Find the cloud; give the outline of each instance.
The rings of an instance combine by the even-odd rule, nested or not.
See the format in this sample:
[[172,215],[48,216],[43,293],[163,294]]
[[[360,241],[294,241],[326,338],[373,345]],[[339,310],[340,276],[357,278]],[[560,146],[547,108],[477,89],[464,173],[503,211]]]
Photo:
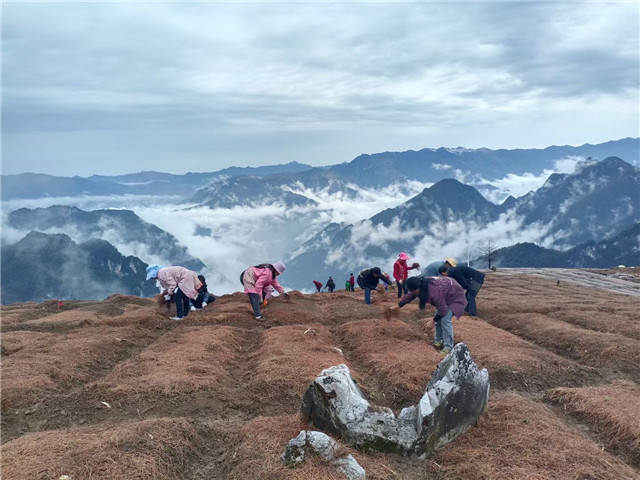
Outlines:
[[207,168],[295,160],[322,166],[350,159],[363,152],[422,148],[430,143],[500,148],[602,140],[637,134],[638,39],[638,5],[634,2],[558,4],[552,2],[470,3],[463,6],[428,3],[207,3],[88,2],[84,3],[9,2],[3,6],[3,167],[6,173],[38,170],[53,173],[126,173],[133,168],[170,170]]

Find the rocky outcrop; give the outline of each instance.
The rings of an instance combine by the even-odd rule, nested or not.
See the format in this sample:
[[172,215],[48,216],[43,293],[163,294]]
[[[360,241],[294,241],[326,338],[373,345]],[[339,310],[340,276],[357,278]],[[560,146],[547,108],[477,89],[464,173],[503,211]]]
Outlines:
[[365,471],[359,464],[351,454],[341,454],[339,444],[330,437],[324,433],[315,431],[306,431],[302,430],[296,438],[290,440],[282,455],[282,460],[292,467],[298,466],[304,462],[308,450],[311,449],[319,456],[331,464],[340,473],[350,480],[357,480],[364,479],[366,475]]
[[370,405],[351,376],[348,367],[343,364],[326,369],[312,382],[305,393],[301,412],[304,419],[319,429],[339,436],[348,444],[362,449],[396,453],[411,456],[425,457],[441,446],[451,441],[469,429],[486,410],[488,404],[489,378],[486,369],[478,370],[465,344],[459,343],[440,363],[418,405],[404,408],[397,417],[390,409]]

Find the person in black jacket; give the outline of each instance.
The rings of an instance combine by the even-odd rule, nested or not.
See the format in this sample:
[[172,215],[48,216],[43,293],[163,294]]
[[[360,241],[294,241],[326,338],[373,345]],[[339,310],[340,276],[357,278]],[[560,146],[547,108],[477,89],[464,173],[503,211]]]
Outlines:
[[465,310],[465,313],[469,313],[474,319],[477,315],[476,302],[475,298],[483,284],[485,276],[481,271],[462,265],[461,266],[451,267],[441,266],[438,270],[439,274],[455,279],[466,292],[465,294],[468,304]]
[[191,299],[192,309],[201,309],[207,306],[207,304],[213,303],[215,300],[215,296],[209,293],[207,287],[204,275],[198,275],[198,278],[203,285],[197,290],[198,294],[197,299]]
[[371,291],[376,289],[380,280],[384,281],[387,285],[391,285],[391,281],[383,275],[381,269],[377,266],[372,268],[361,271],[357,279],[358,284],[364,291],[364,298],[365,304],[371,304]]
[[330,276],[325,286],[328,290],[329,292],[333,292],[335,288],[335,283],[331,276]]

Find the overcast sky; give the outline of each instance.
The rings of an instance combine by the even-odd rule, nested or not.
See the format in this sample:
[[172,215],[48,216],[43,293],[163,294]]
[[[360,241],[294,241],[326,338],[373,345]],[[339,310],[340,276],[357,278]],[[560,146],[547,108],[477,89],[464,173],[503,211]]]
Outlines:
[[30,171],[60,175],[120,174],[148,170],[172,172],[213,171],[234,165],[253,166],[294,162],[325,165],[349,161],[360,154],[436,147],[543,148],[549,145],[595,143],[639,135],[639,2],[437,3],[100,3],[78,2],[18,3],[2,2],[2,174]]

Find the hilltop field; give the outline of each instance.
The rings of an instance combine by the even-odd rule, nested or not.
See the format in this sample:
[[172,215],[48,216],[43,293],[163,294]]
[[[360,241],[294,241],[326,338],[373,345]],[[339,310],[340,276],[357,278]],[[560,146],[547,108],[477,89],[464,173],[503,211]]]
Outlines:
[[[345,362],[371,404],[389,407],[397,413],[404,407],[417,404],[443,354],[431,347],[432,338],[422,330],[422,321],[434,311],[420,312],[416,301],[402,309],[398,318],[384,319],[384,308],[396,302],[395,292],[373,294],[374,305],[364,305],[361,291],[306,295],[293,291],[290,300],[275,297],[264,310],[267,322],[255,322],[246,295],[239,293],[219,297],[215,303],[179,322],[169,320],[170,313],[153,299],[114,295],[103,301],[77,301],[16,304],[2,307],[2,476],[3,480],[33,479],[159,479],[344,479],[319,458],[311,457],[298,469],[289,469],[279,458],[288,442],[307,426],[299,415],[304,390],[323,369]],[[489,272],[478,296],[478,319],[466,316],[454,321],[456,342],[465,342],[479,367],[488,369],[491,385],[488,412],[477,425],[429,458],[420,460],[389,454],[366,454],[345,446],[367,472],[367,479],[540,479],[611,480],[640,479],[640,284],[590,271],[532,271],[520,270]]]

